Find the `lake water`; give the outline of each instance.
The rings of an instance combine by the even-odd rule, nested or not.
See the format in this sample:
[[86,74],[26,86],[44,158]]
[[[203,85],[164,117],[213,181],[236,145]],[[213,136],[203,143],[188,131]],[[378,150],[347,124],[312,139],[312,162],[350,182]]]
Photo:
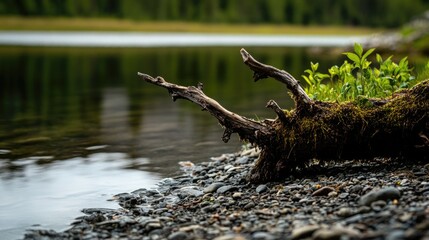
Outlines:
[[117,32],[61,32],[57,31],[53,32],[45,31],[0,31],[0,45],[41,46],[87,46],[98,47],[174,47],[183,46],[187,47],[192,46],[237,46],[241,47],[246,46],[282,46],[307,47],[311,46],[324,47],[330,47],[347,46],[351,45],[355,42],[361,42],[365,40],[366,36],[319,35],[278,35],[272,34],[268,35],[258,34],[229,34],[191,33],[149,33],[127,32],[118,34]]
[[[215,119],[198,107],[186,101],[172,102],[166,91],[144,82],[137,77],[138,71],[155,76],[160,75],[169,81],[184,85],[194,85],[203,81],[205,94],[216,99],[228,109],[251,118],[274,118],[275,114],[263,107],[269,99],[275,99],[282,108],[291,108],[293,104],[283,85],[270,79],[253,83],[252,74],[242,62],[238,47],[123,48],[58,48],[6,46],[0,48],[0,232],[3,240],[21,238],[27,228],[50,228],[63,231],[74,218],[81,215],[80,210],[89,207],[118,207],[114,202],[108,201],[113,195],[142,188],[153,188],[160,179],[180,173],[179,161],[201,162],[224,153],[237,151],[242,147],[235,134],[227,145],[221,141],[223,131]],[[341,64],[344,56],[321,54],[309,48],[269,47],[247,47],[248,51],[263,62],[285,69],[295,76],[300,76],[309,65],[309,61],[320,62],[320,69],[324,69],[333,64]]]

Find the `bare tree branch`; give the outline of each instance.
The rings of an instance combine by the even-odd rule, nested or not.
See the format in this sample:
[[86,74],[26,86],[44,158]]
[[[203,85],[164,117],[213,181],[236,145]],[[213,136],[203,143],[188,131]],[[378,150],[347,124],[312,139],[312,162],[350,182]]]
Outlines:
[[200,84],[196,87],[192,86],[186,87],[170,83],[166,81],[161,77],[154,78],[149,75],[139,72],[138,75],[147,82],[166,88],[174,101],[177,99],[185,99],[197,104],[216,118],[225,129],[222,139],[224,142],[228,142],[232,133],[238,133],[240,137],[253,143],[258,142],[265,136],[269,136],[271,133],[271,127],[270,127],[264,123],[257,122],[253,120],[243,117],[228,110],[221,106],[218,102],[204,94],[202,90],[202,84]]
[[313,102],[309,97],[296,79],[290,74],[284,70],[280,70],[272,66],[261,63],[253,58],[243,47],[240,51],[243,61],[254,73],[253,77],[255,81],[269,77],[271,77],[285,84],[287,88],[291,91],[293,98],[298,108],[302,107],[306,109],[310,108]]

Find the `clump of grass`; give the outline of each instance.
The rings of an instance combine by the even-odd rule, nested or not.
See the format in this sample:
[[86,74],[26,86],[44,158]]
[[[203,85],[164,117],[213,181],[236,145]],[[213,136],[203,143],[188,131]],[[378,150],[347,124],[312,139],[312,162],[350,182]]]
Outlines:
[[[392,60],[392,56],[386,59],[382,59],[380,55],[376,53],[376,60],[378,64],[378,68],[372,66],[372,62],[367,59],[374,52],[374,48],[364,51],[361,45],[356,43],[354,46],[354,52],[344,52],[348,59],[340,66],[333,66],[328,70],[328,74],[318,72],[319,63],[311,63],[311,68],[304,71],[307,74],[302,76],[308,85],[305,89],[312,99],[326,101],[347,101],[365,98],[383,98],[389,96],[394,92],[401,89],[408,88],[416,84],[418,81],[412,74],[412,68],[409,67],[407,57],[402,58],[397,64]],[[429,71],[429,64],[427,64],[424,71]]]

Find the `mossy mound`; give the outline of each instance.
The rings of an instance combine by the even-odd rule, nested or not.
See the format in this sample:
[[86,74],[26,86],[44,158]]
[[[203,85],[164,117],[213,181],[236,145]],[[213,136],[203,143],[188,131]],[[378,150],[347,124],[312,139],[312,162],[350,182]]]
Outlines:
[[250,177],[252,181],[269,181],[282,178],[292,173],[297,173],[301,169],[308,167],[315,158],[320,162],[336,160],[365,159],[369,161],[375,157],[385,157],[401,159],[423,159],[429,157],[429,79],[412,88],[395,93],[392,97],[382,100],[370,99],[364,105],[357,101],[340,103],[326,102],[315,102],[311,111],[302,114],[292,111],[285,113],[287,121],[276,120],[274,124],[276,135],[271,138],[269,144],[264,145],[261,157],[255,166]]

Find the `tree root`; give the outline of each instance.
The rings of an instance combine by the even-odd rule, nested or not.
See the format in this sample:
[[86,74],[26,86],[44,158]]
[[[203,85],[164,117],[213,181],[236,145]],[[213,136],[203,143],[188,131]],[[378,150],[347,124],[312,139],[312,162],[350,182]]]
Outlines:
[[320,162],[349,159],[372,159],[376,157],[427,159],[429,154],[429,80],[424,81],[410,89],[402,91],[388,99],[370,99],[364,107],[357,102],[338,103],[314,101],[310,99],[296,79],[286,71],[258,62],[245,50],[241,48],[240,52],[244,62],[254,73],[254,81],[270,77],[286,85],[295,103],[295,109],[288,111],[282,110],[274,100],[270,100],[265,107],[273,109],[277,117],[274,121],[264,121],[258,122],[236,114],[227,110],[216,101],[203,94],[202,85],[186,87],[167,82],[161,77],[154,78],[146,74],[138,73],[145,81],[167,89],[173,100],[180,99],[185,99],[195,103],[214,116],[225,129],[222,140],[227,143],[232,133],[237,133],[240,138],[258,146],[261,150],[261,154],[249,176],[249,181],[260,182],[278,180],[309,166],[312,160],[316,159]]

